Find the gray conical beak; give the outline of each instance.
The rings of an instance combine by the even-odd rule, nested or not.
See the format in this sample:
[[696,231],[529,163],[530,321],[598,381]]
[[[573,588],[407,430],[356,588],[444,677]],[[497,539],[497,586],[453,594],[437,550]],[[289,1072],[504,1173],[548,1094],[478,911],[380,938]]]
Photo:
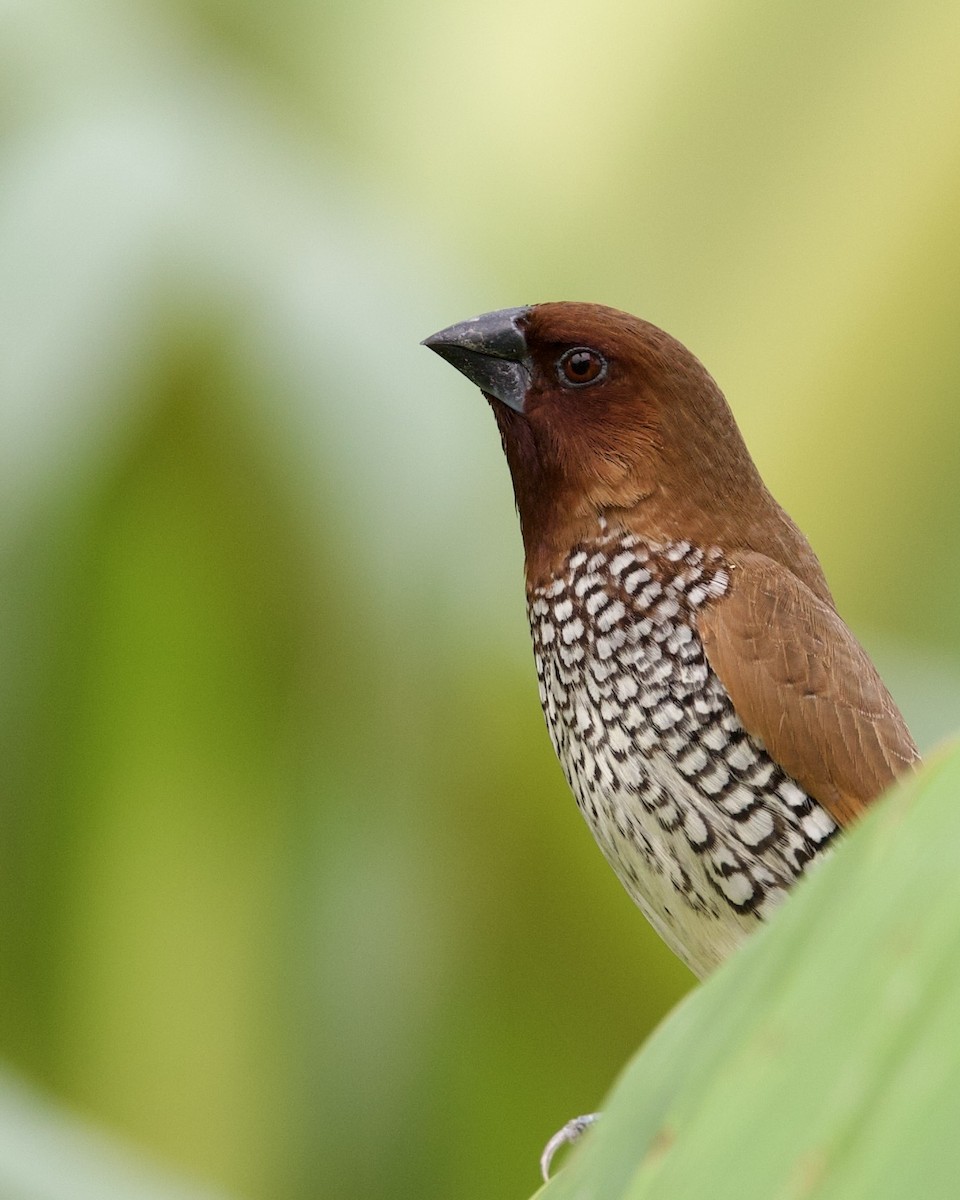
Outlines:
[[486,394],[494,397],[521,414],[531,377],[532,367],[522,326],[529,309],[524,307],[491,312],[449,327],[424,339],[422,344],[433,350],[459,370]]

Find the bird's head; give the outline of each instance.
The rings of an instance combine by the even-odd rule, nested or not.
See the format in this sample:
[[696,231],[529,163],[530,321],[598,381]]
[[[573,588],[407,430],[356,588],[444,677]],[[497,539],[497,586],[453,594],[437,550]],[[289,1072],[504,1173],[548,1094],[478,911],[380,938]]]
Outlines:
[[786,519],[762,484],[722,393],[700,362],[680,343],[650,323],[608,307],[582,303],[550,303],[489,313],[442,330],[423,342],[473,381],[490,401],[499,426],[514,485],[530,577],[546,574],[575,541],[595,534],[600,516],[654,541],[688,540],[734,548],[751,542],[750,528],[768,521],[773,507],[777,521]]

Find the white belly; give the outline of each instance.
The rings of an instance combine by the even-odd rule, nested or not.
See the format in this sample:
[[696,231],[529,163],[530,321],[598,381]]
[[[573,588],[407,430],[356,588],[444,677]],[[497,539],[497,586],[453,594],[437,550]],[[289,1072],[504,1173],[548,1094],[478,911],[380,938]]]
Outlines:
[[744,732],[724,688],[708,664],[695,626],[695,607],[720,595],[728,580],[719,551],[707,556],[686,546],[660,548],[608,538],[572,554],[563,574],[528,598],[542,704],[551,738],[575,797],[602,850],[633,899],[672,949],[700,976],[709,972],[781,901],[791,884],[826,846],[837,829],[830,816],[772,761],[761,744]]

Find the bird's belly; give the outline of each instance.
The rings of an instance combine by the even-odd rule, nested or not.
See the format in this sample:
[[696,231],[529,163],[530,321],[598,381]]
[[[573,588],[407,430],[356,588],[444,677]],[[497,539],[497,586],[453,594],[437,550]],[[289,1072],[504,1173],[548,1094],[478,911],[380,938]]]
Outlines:
[[708,664],[686,598],[691,579],[706,579],[698,558],[694,574],[678,555],[674,575],[660,565],[655,576],[650,551],[645,549],[644,572],[656,603],[639,610],[622,582],[625,568],[612,578],[597,570],[599,554],[589,561],[591,584],[584,587],[575,554],[567,576],[531,600],[530,613],[541,698],[550,735],[576,800],[607,859],[633,899],[671,948],[700,976],[705,975],[772,911],[807,865],[826,849],[837,828],[829,814],[797,785],[742,726],[722,684]]
[[[575,798],[603,853],[632,898],[668,944],[700,977],[709,972],[780,903],[793,882],[826,846],[836,828],[832,820],[740,729],[732,710],[714,728],[714,742],[721,743],[720,733],[740,734],[713,752],[697,736],[704,731],[691,710],[668,738],[648,720],[628,733],[623,724],[626,713],[606,724],[584,690],[575,689],[571,695],[576,716],[572,727],[548,719],[552,739]],[[689,767],[702,762],[708,764],[698,778],[691,778]],[[733,771],[724,750],[741,766]],[[621,743],[631,749],[616,752]]]

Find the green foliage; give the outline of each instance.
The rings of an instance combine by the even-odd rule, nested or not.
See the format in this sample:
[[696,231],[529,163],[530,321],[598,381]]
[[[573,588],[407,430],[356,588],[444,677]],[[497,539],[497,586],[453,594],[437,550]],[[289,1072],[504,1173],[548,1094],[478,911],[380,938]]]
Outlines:
[[749,944],[671,1014],[631,1064],[606,1104],[604,1115],[565,1168],[542,1192],[544,1200],[645,1200],[660,1197],[680,1200],[900,1200],[906,1196],[953,1200],[960,1175],[960,1038],[955,1017],[960,1008],[960,899],[957,888],[957,851],[960,846],[960,747],[953,747],[879,804]]

